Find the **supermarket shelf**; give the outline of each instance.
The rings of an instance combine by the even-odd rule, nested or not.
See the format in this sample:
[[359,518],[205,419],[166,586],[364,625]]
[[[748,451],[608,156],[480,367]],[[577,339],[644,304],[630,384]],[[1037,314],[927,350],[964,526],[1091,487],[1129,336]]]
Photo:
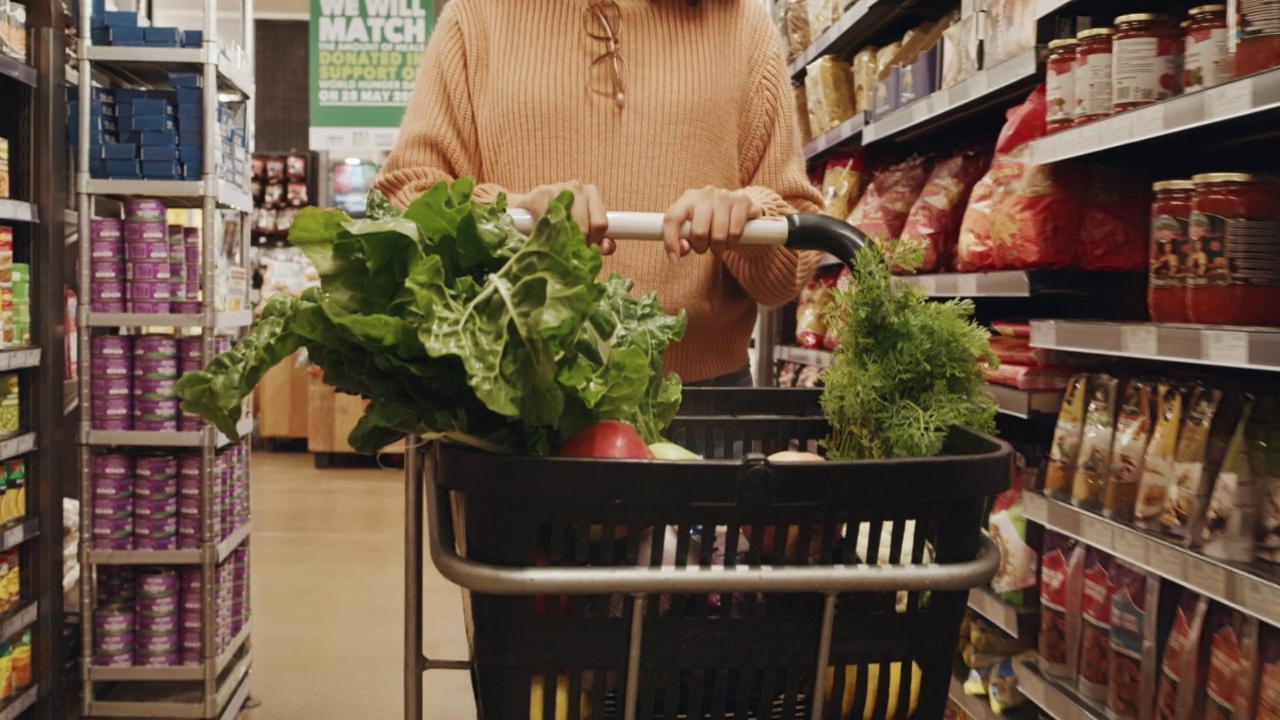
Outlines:
[[1036,18],[1044,18],[1062,10],[1071,4],[1075,0],[1036,0],[1035,9]]
[[79,379],[63,380],[63,392],[64,402],[63,413],[64,417],[70,415],[79,405]]
[[1206,125],[1258,114],[1280,108],[1280,69],[1276,69],[1175,98],[1066,130],[1033,142],[1031,163],[1042,164],[1088,155],[1113,148],[1141,143],[1166,135]]
[[[86,182],[86,193],[93,195],[121,197],[130,196],[146,196],[188,201],[194,206],[207,194],[204,180],[131,180],[91,179]],[[253,208],[251,195],[245,190],[220,179],[213,190],[217,201],[220,205],[245,212],[250,212]]]
[[866,40],[871,31],[870,26],[875,17],[893,13],[894,8],[889,7],[898,4],[897,0],[861,0],[843,11],[842,17],[812,41],[807,49],[788,65],[789,73],[794,76],[802,73],[807,65],[820,56],[840,51],[840,47],[850,47]]
[[1055,531],[1071,536],[1126,561],[1274,624],[1280,624],[1280,569],[1219,561],[1164,538],[1039,495],[1028,493],[1024,500],[1027,518]]
[[229,673],[220,681],[217,693],[207,704],[200,700],[200,690],[173,684],[121,685],[107,695],[111,699],[96,699],[87,703],[87,716],[98,718],[216,718],[234,720],[242,708],[250,689],[248,680],[252,659],[250,655],[244,654]]
[[[193,681],[203,681],[205,668],[201,665],[185,665],[174,667],[112,667],[92,666],[88,667],[88,677],[91,682],[132,681],[165,681],[170,682]],[[215,660],[217,674],[221,674],[232,662],[249,637],[252,623],[248,622],[241,630],[226,649]]]
[[1020,608],[1012,606],[999,598],[994,592],[987,588],[975,588],[970,591],[968,602],[969,608],[1015,638],[1019,637],[1024,626],[1032,618],[1038,617],[1039,613],[1037,608]]
[[39,535],[39,519],[33,517],[17,518],[0,527],[0,552],[8,551]]
[[252,531],[252,520],[248,520],[217,545],[215,563],[220,563],[225,560],[248,539]]
[[25,347],[5,350],[0,350],[0,372],[38,367],[40,363],[42,353],[40,348]]
[[37,206],[31,203],[7,198],[0,198],[0,221],[34,223],[39,221],[39,215]]
[[866,114],[858,113],[853,117],[819,136],[804,146],[804,152],[806,159],[812,159],[832,148],[861,136],[866,126]]
[[11,611],[0,617],[0,639],[8,639],[25,629],[35,624],[38,617],[38,602],[33,600]]
[[36,436],[34,432],[25,432],[5,439],[0,441],[0,460],[5,460],[25,454],[34,450],[36,446]]
[[1031,346],[1040,348],[1159,361],[1167,361],[1243,369],[1280,370],[1280,329],[1192,325],[1174,325],[1063,320],[1038,320],[1031,323]]
[[7,76],[31,87],[37,87],[38,73],[34,67],[7,55],[0,54],[0,75]]
[[1037,415],[1056,415],[1060,409],[1063,392],[1057,391],[1027,391],[991,383],[987,385],[988,392],[994,397],[999,411],[1003,414],[1024,419]]
[[867,145],[890,138],[927,123],[934,126],[983,101],[991,102],[1007,97],[1009,93],[1022,89],[1022,81],[1034,81],[1037,77],[1037,50],[1033,48],[976,74],[952,87],[933,93],[866,125],[863,135],[863,144]]
[[126,47],[92,45],[83,41],[80,50],[87,59],[100,65],[111,73],[138,83],[150,86],[168,86],[167,73],[177,66],[199,66],[209,61],[218,65],[219,82],[220,89],[251,97],[255,90],[251,74],[233,65],[210,45],[198,48]]
[[1119,283],[1146,284],[1145,274],[1136,273],[1094,272],[1053,270],[1010,270],[985,273],[952,273],[897,276],[896,281],[921,287],[929,297],[946,298],[1025,298],[1049,295],[1081,295],[1096,289],[1113,288]]
[[830,367],[832,360],[832,352],[824,350],[804,348],[792,346],[780,346],[775,349],[775,359],[786,362],[793,362],[804,365],[823,367]]
[[[205,429],[193,432],[106,431],[89,429],[85,433],[84,443],[96,446],[202,448],[205,442],[205,432],[215,432],[216,447],[224,447],[232,441],[223,434],[206,425]],[[241,437],[249,436],[254,430],[254,418],[249,417],[240,419],[236,427]]]
[[1073,689],[1043,675],[1035,664],[1030,662],[1015,663],[1019,690],[1048,716],[1056,720],[1106,720],[1106,712],[1080,697]]
[[[203,327],[205,319],[202,313],[182,314],[99,313],[85,312],[86,316],[85,323],[87,327]],[[235,311],[219,311],[215,319],[215,326],[220,333],[236,330],[249,326],[253,320],[253,310],[246,309]]]
[[[88,551],[89,563],[93,565],[200,565],[204,559],[203,549],[165,551],[145,550],[122,550],[114,551],[93,549]],[[230,536],[216,544],[214,562],[221,562],[231,555],[252,533],[252,520],[238,527]]]
[[1034,708],[1027,704],[999,715],[992,710],[987,697],[970,695],[964,692],[963,679],[953,675],[949,691],[949,697],[971,717],[977,720],[1033,720],[1038,717]]
[[16,720],[36,704],[39,693],[39,685],[34,683],[18,695],[3,703],[0,703],[0,720]]

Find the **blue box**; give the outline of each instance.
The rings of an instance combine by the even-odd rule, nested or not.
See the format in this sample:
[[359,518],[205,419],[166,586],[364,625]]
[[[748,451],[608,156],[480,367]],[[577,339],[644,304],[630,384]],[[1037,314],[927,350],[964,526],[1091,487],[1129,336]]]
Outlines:
[[[106,103],[94,100],[90,104],[89,113],[91,117],[105,117],[114,119],[117,115],[117,106],[113,103]],[[68,103],[68,115],[72,122],[78,121],[79,110],[80,105],[77,99]]]
[[203,30],[183,30],[183,47],[190,48],[199,48],[203,43]]
[[112,177],[141,177],[141,169],[139,161],[135,160],[105,160],[107,174]]
[[140,146],[152,146],[171,147],[176,145],[177,141],[177,133],[173,130],[158,130],[154,131],[145,131],[137,133]]
[[179,117],[178,122],[178,127],[180,134],[202,135],[203,125],[202,119],[198,117]]
[[202,149],[204,144],[203,133],[199,132],[182,131],[179,136],[177,145],[186,148],[191,148]]
[[[101,102],[114,105],[116,101],[115,90],[108,88],[90,87],[90,94],[91,102]],[[79,86],[69,85],[67,88],[67,93],[66,98],[68,103],[79,103]]]
[[200,180],[203,173],[202,168],[198,163],[194,165],[184,165],[182,179],[187,180]]
[[188,105],[203,106],[204,94],[202,88],[196,87],[178,87],[176,91],[177,97],[177,102],[180,108]]
[[138,13],[130,11],[104,11],[101,15],[102,22],[101,24],[112,28],[123,27],[139,27],[139,21]]
[[144,28],[133,26],[112,26],[110,29],[110,42],[114,45],[119,45],[125,42],[144,42]]
[[111,40],[110,28],[104,25],[91,28],[91,41],[93,45],[109,45]]
[[159,44],[171,46],[181,46],[183,39],[183,33],[179,28],[173,27],[148,27],[145,31],[145,41],[149,44]]
[[235,111],[226,105],[219,105],[217,116],[219,124],[230,124],[234,122],[235,118]]
[[142,176],[149,178],[167,178],[172,179],[180,176],[180,169],[176,161],[170,160],[165,161],[144,161],[141,163],[142,167]]
[[141,115],[135,114],[132,121],[132,132],[139,132],[169,130],[176,132],[177,126],[176,121],[172,116],[164,115]]
[[138,150],[136,145],[132,143],[117,143],[103,146],[102,158],[109,160],[128,160],[137,159],[138,155]]
[[146,99],[149,95],[148,91],[130,88],[118,88],[115,92],[116,102],[120,105],[130,104],[137,99]]
[[89,168],[90,177],[96,179],[107,179],[106,160],[91,160]]
[[112,45],[120,47],[146,47],[145,41],[120,41],[111,43]]
[[[119,137],[117,133],[112,131],[96,130],[91,130],[87,139],[90,145],[97,145],[114,144],[119,142]],[[68,134],[68,141],[72,144],[78,144],[81,139],[78,129],[69,129]]]
[[162,115],[166,114],[173,115],[176,109],[173,104],[168,102],[165,99],[157,98],[134,99],[130,104],[135,115]]
[[167,146],[145,145],[140,148],[140,159],[144,162],[153,162],[158,161],[169,162],[177,160],[178,155],[176,146]]
[[[197,72],[172,72],[168,74],[169,85],[175,88],[198,88],[202,87],[202,74]],[[191,31],[186,34],[189,36]]]
[[181,162],[185,164],[195,163],[198,164],[203,161],[203,147],[193,147],[178,145],[178,157]]

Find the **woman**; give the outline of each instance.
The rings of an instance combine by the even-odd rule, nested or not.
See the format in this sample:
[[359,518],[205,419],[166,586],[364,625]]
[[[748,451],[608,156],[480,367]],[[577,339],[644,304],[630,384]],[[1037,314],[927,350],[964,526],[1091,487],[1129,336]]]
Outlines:
[[[686,310],[690,320],[684,340],[668,349],[665,366],[691,384],[751,385],[747,350],[759,305],[777,306],[792,300],[811,276],[818,257],[774,247],[737,246],[748,219],[817,210],[820,200],[805,175],[792,95],[775,30],[759,0],[452,0],[443,12],[426,51],[398,142],[376,185],[394,201],[405,206],[436,182],[469,175],[478,179],[475,199],[487,202],[506,192],[509,205],[540,214],[561,190],[574,192],[574,217],[606,256],[603,271],[634,279],[638,293],[656,290],[667,311]],[[607,209],[665,213],[665,248],[638,242],[616,244],[605,237]],[[692,222],[689,238],[676,237],[685,220]]]

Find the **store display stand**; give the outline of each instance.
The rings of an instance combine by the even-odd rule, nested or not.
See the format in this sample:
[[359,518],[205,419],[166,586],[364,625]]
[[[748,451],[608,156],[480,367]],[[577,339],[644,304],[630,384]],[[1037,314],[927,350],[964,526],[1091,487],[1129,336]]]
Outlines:
[[[79,58],[79,127],[76,180],[80,246],[80,307],[77,317],[81,413],[79,471],[83,536],[81,544],[82,716],[91,717],[235,718],[246,703],[250,691],[252,652],[248,620],[221,653],[215,642],[215,579],[217,566],[248,542],[252,522],[247,520],[222,541],[214,534],[214,456],[229,440],[205,423],[198,432],[105,432],[91,429],[90,340],[95,328],[166,329],[175,334],[200,330],[203,365],[215,355],[215,336],[240,332],[252,322],[251,310],[218,311],[215,295],[218,280],[217,259],[223,234],[219,211],[228,208],[240,214],[238,256],[243,264],[250,244],[248,213],[253,209],[245,175],[234,183],[219,174],[218,103],[232,93],[244,107],[246,136],[251,149],[254,124],[252,69],[225,59],[217,39],[218,3],[205,0],[203,38],[198,48],[98,46],[92,42],[93,0],[80,3]],[[102,199],[132,197],[162,198],[167,204],[201,209],[201,313],[194,314],[91,313],[90,221]],[[151,88],[166,85],[168,71],[196,71],[201,74],[203,158],[200,180],[99,179],[90,175],[91,78],[108,77],[120,86]],[[198,550],[95,550],[90,529],[93,519],[90,470],[95,452],[106,447],[126,450],[183,448],[200,452],[200,542]],[[105,667],[94,665],[94,616],[99,571],[103,566],[198,566],[200,570],[202,660],[198,665]],[[243,0],[240,20],[243,36],[237,40],[248,58],[254,57],[253,0]],[[240,426],[242,436],[253,432],[251,416]]]

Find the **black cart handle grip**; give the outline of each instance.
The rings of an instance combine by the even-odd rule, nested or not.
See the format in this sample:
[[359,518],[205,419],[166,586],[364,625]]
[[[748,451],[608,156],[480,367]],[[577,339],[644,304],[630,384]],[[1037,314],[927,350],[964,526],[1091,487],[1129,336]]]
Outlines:
[[[765,218],[748,221],[741,239],[742,245],[778,245],[797,250],[813,250],[827,252],[848,265],[857,251],[866,244],[866,237],[854,227],[835,218],[813,214],[795,214],[782,218]],[[606,235],[615,240],[662,241],[663,213],[611,212],[607,215],[609,225]],[[537,223],[527,210],[512,208],[507,211],[521,232],[529,234]],[[690,227],[687,221],[681,232],[682,237],[687,237]]]

